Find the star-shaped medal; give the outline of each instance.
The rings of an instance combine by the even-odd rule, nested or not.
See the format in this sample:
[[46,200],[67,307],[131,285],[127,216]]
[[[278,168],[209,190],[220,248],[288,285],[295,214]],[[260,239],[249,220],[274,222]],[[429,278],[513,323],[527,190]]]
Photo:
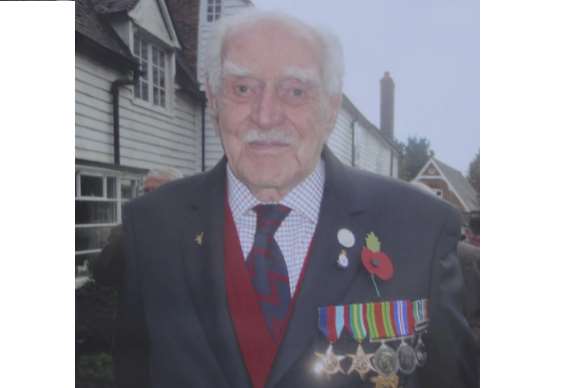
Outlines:
[[349,354],[346,356],[352,359],[352,363],[347,373],[349,374],[355,371],[359,374],[362,380],[364,380],[365,376],[369,371],[373,370],[372,368],[371,359],[375,354],[366,354],[362,347],[359,343],[355,354]]
[[393,373],[389,375],[378,375],[376,376],[371,378],[371,382],[375,383],[375,388],[398,388],[399,382],[399,378],[397,374]]
[[318,359],[316,366],[316,370],[319,374],[322,372],[329,376],[339,372],[344,374],[345,373],[340,364],[340,361],[346,357],[337,355],[333,352],[332,345],[329,346],[324,354],[316,352],[315,354]]

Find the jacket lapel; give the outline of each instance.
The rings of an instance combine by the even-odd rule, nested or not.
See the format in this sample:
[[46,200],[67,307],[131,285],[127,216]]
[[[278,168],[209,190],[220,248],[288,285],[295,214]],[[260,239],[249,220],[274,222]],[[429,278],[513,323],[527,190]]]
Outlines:
[[[346,167],[326,149],[323,153],[326,167],[326,179],[318,223],[313,237],[311,253],[299,294],[295,302],[295,308],[287,328],[286,336],[280,346],[278,355],[268,381],[267,387],[273,387],[301,355],[305,353],[308,347],[314,340],[318,307],[335,303],[346,295],[354,277],[361,271],[361,267],[355,258],[358,257],[358,243],[349,251],[350,263],[347,269],[338,268],[337,260],[341,247],[337,240],[337,233],[340,228],[346,228],[353,231],[356,237],[361,234],[356,231],[362,229],[359,225],[359,214],[363,212],[363,208],[357,198],[350,198],[350,193],[356,192],[348,187],[351,183],[344,177]],[[322,286],[325,281],[326,287]]]
[[[186,210],[184,244],[184,262],[187,282],[190,287],[193,297],[194,308],[204,327],[209,345],[217,362],[230,386],[240,386],[242,381],[249,381],[238,346],[227,304],[224,271],[224,209],[226,190],[226,179],[225,174],[226,162],[224,158],[219,164],[205,176],[205,180],[199,186],[200,192],[194,196],[190,209]],[[200,233],[204,233],[199,241],[195,241],[195,235],[201,237]]]

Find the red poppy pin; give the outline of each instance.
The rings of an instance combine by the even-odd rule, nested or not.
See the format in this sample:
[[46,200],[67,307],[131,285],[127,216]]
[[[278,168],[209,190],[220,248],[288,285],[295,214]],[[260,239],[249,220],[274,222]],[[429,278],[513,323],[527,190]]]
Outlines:
[[387,280],[393,277],[394,270],[392,262],[389,256],[388,256],[380,250],[381,244],[377,236],[372,232],[370,232],[365,239],[366,246],[363,246],[361,254],[361,258],[364,266],[371,275],[371,278],[377,294],[380,298],[380,294],[375,279],[375,275],[379,277],[382,280]]

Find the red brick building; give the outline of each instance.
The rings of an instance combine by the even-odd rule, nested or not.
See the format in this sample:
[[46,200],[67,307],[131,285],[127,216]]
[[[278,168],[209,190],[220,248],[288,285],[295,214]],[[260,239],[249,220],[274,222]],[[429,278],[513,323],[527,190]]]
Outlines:
[[412,183],[420,183],[426,186],[439,197],[450,203],[461,211],[465,215],[479,211],[479,207],[478,194],[461,172],[453,168],[433,157],[423,166],[418,174],[412,181]]

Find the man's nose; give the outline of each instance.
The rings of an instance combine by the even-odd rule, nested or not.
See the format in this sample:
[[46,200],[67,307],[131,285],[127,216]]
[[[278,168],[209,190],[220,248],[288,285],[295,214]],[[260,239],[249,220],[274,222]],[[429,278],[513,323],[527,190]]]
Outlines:
[[253,119],[260,128],[266,129],[270,129],[282,123],[284,116],[283,106],[277,95],[276,91],[272,88],[266,87],[255,102],[253,109],[252,116]]

